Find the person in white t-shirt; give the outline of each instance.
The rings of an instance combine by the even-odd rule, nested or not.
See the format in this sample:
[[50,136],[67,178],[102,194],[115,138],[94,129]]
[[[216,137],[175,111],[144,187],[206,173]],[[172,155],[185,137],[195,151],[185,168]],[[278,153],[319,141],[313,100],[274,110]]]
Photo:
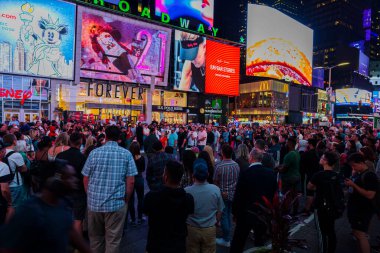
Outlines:
[[197,138],[198,136],[196,130],[195,132],[195,127],[193,127],[193,128],[189,130],[187,138],[187,145],[189,148],[193,147],[197,145]]
[[16,208],[24,201],[26,197],[26,193],[23,186],[23,180],[20,172],[24,172],[28,171],[23,158],[20,153],[14,151],[17,144],[17,140],[15,135],[11,134],[6,134],[3,138],[4,145],[6,146],[5,156],[8,160],[8,164],[10,168],[14,174],[14,178],[9,184],[12,200],[12,207]]
[[10,170],[8,166],[8,165],[1,161],[1,160],[5,155],[5,146],[2,141],[1,143],[0,141],[0,179],[1,199],[2,204],[0,207],[0,224],[2,224],[10,218],[14,213],[14,209],[12,206],[12,201],[11,194],[9,186],[9,182],[1,180],[10,175]]
[[199,152],[203,151],[204,147],[206,146],[207,138],[207,132],[204,126],[200,126],[198,134],[198,140],[197,138],[198,145],[198,149],[201,151]]

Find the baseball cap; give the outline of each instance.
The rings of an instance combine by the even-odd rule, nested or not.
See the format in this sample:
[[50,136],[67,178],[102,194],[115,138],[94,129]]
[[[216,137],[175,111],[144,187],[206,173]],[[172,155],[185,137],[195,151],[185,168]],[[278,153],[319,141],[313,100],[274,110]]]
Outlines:
[[189,60],[191,61],[195,59],[198,53],[199,45],[203,42],[205,38],[200,36],[197,39],[193,40],[181,40],[180,53],[180,59],[183,60]]
[[20,132],[23,133],[28,132],[30,130],[30,126],[27,124],[23,125],[20,129]]
[[207,164],[205,160],[201,158],[199,158],[195,160],[193,166],[193,176],[197,179],[201,181],[203,181],[207,179],[208,177],[208,168]]

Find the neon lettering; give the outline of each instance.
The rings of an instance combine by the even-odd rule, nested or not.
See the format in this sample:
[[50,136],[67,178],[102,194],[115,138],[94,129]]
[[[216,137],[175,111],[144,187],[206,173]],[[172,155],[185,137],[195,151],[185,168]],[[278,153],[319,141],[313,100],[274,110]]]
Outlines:
[[212,32],[214,37],[215,35],[215,38],[219,29],[214,27],[212,27]]
[[128,2],[126,1],[121,0],[118,5],[120,10],[124,12],[129,12],[130,8],[130,6]]
[[146,7],[145,6],[141,14],[141,17],[148,17],[150,19],[151,18],[150,13],[150,9]]
[[186,19],[180,18],[180,26],[183,28],[188,28],[189,27],[189,23],[190,21]]
[[93,3],[97,5],[104,6],[104,0],[94,0]]
[[203,24],[199,24],[197,31],[204,34],[205,32]]
[[166,23],[166,24],[170,22],[170,16],[168,14],[164,13],[162,13],[161,18],[161,22]]

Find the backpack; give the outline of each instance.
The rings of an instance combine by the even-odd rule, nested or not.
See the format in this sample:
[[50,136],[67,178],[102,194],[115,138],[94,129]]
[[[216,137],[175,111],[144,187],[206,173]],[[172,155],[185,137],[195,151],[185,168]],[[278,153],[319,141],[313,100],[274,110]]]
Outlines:
[[[8,166],[10,174],[3,176],[0,177],[0,183],[4,183],[8,182],[8,183],[12,181],[14,178],[15,174],[12,170],[9,163],[9,159],[8,159],[12,154],[17,153],[14,151],[12,151],[8,153],[2,160]],[[18,176],[17,179],[18,181]]]
[[[372,204],[373,207],[376,213],[376,214],[380,214],[380,179],[378,178],[377,177],[378,181],[377,190],[376,189],[375,197],[371,200]],[[372,172],[368,170],[362,174],[363,178],[363,183],[365,180],[365,176],[366,174]]]
[[345,209],[345,199],[342,187],[338,178],[338,174],[337,174],[326,181],[325,179],[322,183],[322,190],[323,194],[322,201],[322,207],[319,207],[325,210],[329,216],[335,219],[341,218],[343,214]]

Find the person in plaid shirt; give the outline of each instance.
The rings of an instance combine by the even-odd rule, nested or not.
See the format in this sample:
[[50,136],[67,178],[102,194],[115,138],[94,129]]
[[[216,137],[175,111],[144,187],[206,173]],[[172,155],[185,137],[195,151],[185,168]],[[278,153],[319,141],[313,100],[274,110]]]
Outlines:
[[232,219],[231,215],[232,207],[232,202],[235,192],[240,170],[239,166],[236,162],[232,160],[233,148],[227,144],[222,145],[222,154],[223,160],[217,164],[215,169],[214,176],[214,184],[220,188],[224,202],[225,207],[222,214],[221,224],[223,235],[224,237],[216,239],[216,243],[221,246],[230,247],[232,224]]
[[118,253],[121,240],[127,209],[127,203],[132,193],[134,185],[134,176],[138,173],[135,163],[131,154],[128,150],[118,146],[117,142],[121,133],[120,129],[116,126],[109,126],[106,130],[106,144],[96,149],[91,152],[82,171],[84,178],[84,184],[88,197],[88,228],[91,248],[93,252],[97,252]]

